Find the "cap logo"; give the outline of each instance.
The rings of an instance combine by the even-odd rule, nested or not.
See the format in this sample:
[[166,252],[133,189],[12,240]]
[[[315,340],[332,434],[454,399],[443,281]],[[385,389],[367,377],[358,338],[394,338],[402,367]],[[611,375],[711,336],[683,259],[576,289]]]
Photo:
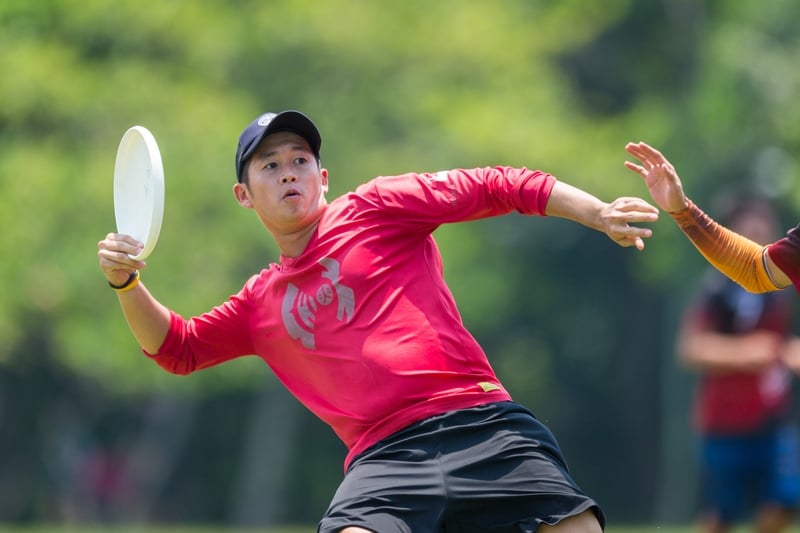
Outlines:
[[267,126],[276,115],[273,113],[267,113],[258,118],[257,124],[260,126]]

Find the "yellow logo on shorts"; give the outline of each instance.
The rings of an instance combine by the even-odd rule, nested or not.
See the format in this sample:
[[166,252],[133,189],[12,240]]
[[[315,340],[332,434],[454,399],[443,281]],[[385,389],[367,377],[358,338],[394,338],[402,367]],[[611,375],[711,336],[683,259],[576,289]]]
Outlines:
[[499,390],[502,388],[496,384],[489,382],[479,382],[478,385],[482,388],[483,392],[489,392],[495,390]]

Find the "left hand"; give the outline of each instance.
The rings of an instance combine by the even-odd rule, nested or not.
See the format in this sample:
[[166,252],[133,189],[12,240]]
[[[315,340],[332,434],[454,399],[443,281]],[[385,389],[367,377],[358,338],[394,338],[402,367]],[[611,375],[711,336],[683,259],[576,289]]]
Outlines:
[[634,197],[620,197],[605,206],[600,213],[602,230],[606,233],[611,240],[623,247],[635,246],[639,251],[644,249],[644,238],[650,238],[653,233],[651,229],[630,225],[637,223],[658,221],[658,209],[648,203],[642,199]]

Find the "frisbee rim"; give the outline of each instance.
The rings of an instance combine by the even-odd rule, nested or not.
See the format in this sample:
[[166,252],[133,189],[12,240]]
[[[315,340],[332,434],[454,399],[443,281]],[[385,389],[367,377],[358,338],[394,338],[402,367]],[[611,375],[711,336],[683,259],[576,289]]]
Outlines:
[[[136,125],[129,128],[123,135],[118,146],[114,174],[114,209],[117,232],[127,234],[141,241],[143,245],[142,252],[130,258],[140,260],[149,256],[157,243],[163,219],[164,201],[164,178],[163,165],[158,144],[150,131],[143,126]],[[135,198],[131,196],[131,187],[134,187]],[[144,165],[144,172],[140,167]]]

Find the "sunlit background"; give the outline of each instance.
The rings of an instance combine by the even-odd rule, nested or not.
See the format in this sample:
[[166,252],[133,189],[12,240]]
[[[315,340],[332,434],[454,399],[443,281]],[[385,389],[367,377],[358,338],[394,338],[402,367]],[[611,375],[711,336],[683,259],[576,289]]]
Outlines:
[[[235,143],[241,130],[260,112],[299,109],[311,116],[323,133],[322,163],[330,171],[331,199],[378,175],[502,164],[540,168],[607,201],[621,195],[648,195],[639,177],[624,169],[625,142],[645,140],[661,149],[677,167],[690,196],[712,214],[733,193],[764,194],[773,198],[788,229],[800,213],[798,162],[800,155],[800,3],[790,0],[643,0],[436,0],[200,1],[0,0],[0,459],[0,522],[14,524],[209,524],[230,527],[287,525],[313,528],[341,479],[345,450],[330,430],[291,398],[257,358],[247,358],[186,377],[169,376],[141,354],[97,265],[96,243],[114,229],[112,177],[117,145],[126,128],[139,123],[152,131],[161,147],[166,185],[164,225],[142,280],[162,302],[187,316],[205,311],[237,291],[249,276],[278,258],[278,251],[254,214],[239,207],[233,197]],[[603,235],[563,220],[511,216],[438,229],[446,274],[466,321],[512,394],[555,430],[578,484],[602,503],[611,524],[681,525],[692,522],[696,486],[688,414],[693,377],[675,364],[673,341],[677,317],[707,266],[667,216],[652,226],[656,234],[643,252],[617,247]]]

